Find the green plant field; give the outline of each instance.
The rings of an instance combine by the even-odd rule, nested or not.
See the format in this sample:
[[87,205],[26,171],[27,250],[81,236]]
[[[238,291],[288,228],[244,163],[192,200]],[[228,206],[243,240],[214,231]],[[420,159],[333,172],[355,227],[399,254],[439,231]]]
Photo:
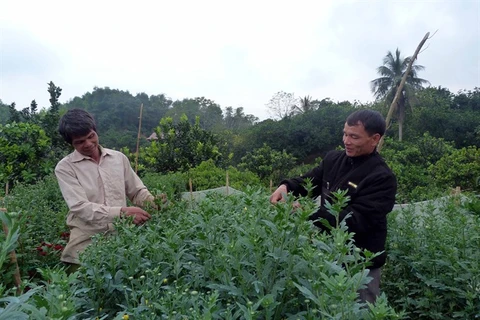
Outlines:
[[[17,214],[5,215],[10,223],[17,223],[19,238],[15,243],[1,235],[3,264],[0,268],[0,319],[50,319],[347,319],[474,319],[480,315],[479,198],[466,194],[464,198],[446,198],[438,205],[412,210],[393,211],[389,216],[388,260],[383,272],[382,288],[384,293],[375,305],[362,305],[356,301],[356,290],[367,281],[366,270],[368,264],[352,241],[352,236],[342,226],[328,234],[318,232],[306,219],[315,209],[315,203],[307,199],[300,199],[303,208],[292,213],[292,199],[283,205],[273,206],[268,201],[269,194],[262,188],[245,187],[243,195],[228,196],[210,195],[201,203],[177,200],[174,194],[179,191],[176,180],[167,178],[155,184],[169,191],[172,202],[162,212],[154,212],[152,220],[139,228],[126,219],[116,224],[116,234],[96,237],[94,242],[82,256],[83,266],[75,273],[67,275],[58,260],[60,252],[46,244],[61,244],[66,209],[54,179],[47,179],[35,186],[17,188],[1,205],[14,209]],[[19,258],[23,295],[15,295],[12,270],[7,254],[13,246]],[[339,195],[339,201],[334,207],[337,211],[346,199]]]
[[472,196],[468,198],[451,197],[442,199],[434,203],[426,203],[417,208],[413,207],[391,213],[389,217],[389,237],[387,242],[389,255],[388,263],[384,270],[384,288],[391,303],[398,309],[408,310],[409,319],[475,319],[480,317],[480,207],[478,198]]

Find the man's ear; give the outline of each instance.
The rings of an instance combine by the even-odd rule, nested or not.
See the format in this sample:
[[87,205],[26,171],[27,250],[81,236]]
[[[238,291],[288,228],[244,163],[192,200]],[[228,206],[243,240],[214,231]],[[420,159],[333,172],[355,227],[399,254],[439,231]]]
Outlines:
[[372,135],[373,143],[374,141],[375,146],[377,146],[381,138],[381,135],[378,133],[374,133],[376,134]]

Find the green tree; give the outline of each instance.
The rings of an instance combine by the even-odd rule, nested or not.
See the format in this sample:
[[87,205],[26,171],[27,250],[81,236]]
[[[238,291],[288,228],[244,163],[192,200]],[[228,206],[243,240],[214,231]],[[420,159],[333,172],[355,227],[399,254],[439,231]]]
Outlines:
[[0,124],[4,125],[5,124],[9,122],[10,118],[10,111],[9,106],[3,103],[1,99],[0,100]]
[[219,130],[223,125],[223,113],[220,106],[212,100],[202,97],[195,97],[197,98],[178,100],[172,103],[172,107],[167,111],[166,115],[173,118],[174,122],[178,122],[183,115],[186,115],[189,120],[193,125],[197,116],[200,116],[200,127],[206,130]]
[[410,142],[428,131],[432,136],[454,142],[456,148],[461,148],[473,145],[480,147],[480,137],[477,129],[480,125],[480,91],[459,92],[458,94],[451,93],[448,89],[440,87],[428,87],[417,92],[416,97],[417,101],[416,106],[409,121],[409,125],[404,132],[408,134]]
[[[16,104],[12,103],[11,105],[7,106],[9,115],[4,123],[11,122],[15,122],[17,123],[22,122],[26,122],[39,124],[41,116],[38,112],[38,105],[34,99],[30,105],[30,107],[25,108],[21,110],[16,110]],[[0,103],[1,106],[1,100]]]
[[[389,51],[383,60],[383,65],[377,68],[377,72],[381,77],[371,81],[371,89],[376,99],[384,99],[387,104],[390,104],[393,100],[402,78],[407,69],[409,63],[412,57],[402,58],[398,47],[394,55]],[[399,132],[398,130],[399,141],[402,141],[403,135],[403,127],[405,118],[406,108],[412,106],[415,92],[422,88],[424,84],[428,84],[428,81],[417,77],[417,72],[424,70],[424,66],[418,65],[414,63],[412,67],[397,103],[397,115]]]
[[243,107],[239,107],[235,109],[230,106],[225,109],[225,115],[224,120],[225,126],[227,130],[231,130],[233,132],[240,132],[248,128],[253,126],[258,120],[258,118],[252,115],[245,115]]
[[189,170],[185,175],[187,177],[192,180],[192,186],[193,190],[203,190],[220,187],[226,185],[226,176],[228,172],[229,186],[241,191],[245,191],[248,186],[258,186],[260,183],[260,179],[253,173],[247,170],[241,171],[234,167],[229,167],[226,169],[217,167],[212,159],[210,159],[203,162],[196,167]]
[[29,108],[24,108],[21,112],[26,122],[35,123],[39,124],[39,114],[37,113],[38,109],[38,105],[35,100],[32,100],[32,101]]
[[440,138],[436,138],[425,132],[424,135],[412,141],[405,141],[399,142],[387,137],[385,141],[386,148],[382,150],[382,155],[387,163],[392,169],[396,175],[398,183],[398,188],[397,201],[401,202],[405,202],[425,200],[439,195],[445,191],[447,187],[438,186],[435,179],[429,171],[430,167],[435,166],[442,157],[452,154],[455,150],[451,143],[447,142]]
[[284,150],[295,157],[302,163],[310,163],[319,157],[323,157],[326,152],[335,148],[342,143],[342,132],[346,117],[355,109],[349,102],[341,102],[339,103],[325,104],[324,106],[306,114],[300,114],[277,121],[270,119],[262,121],[243,133],[241,138],[242,146],[238,145],[237,150],[243,150],[243,152],[236,152],[234,160],[238,162],[237,159],[238,154],[243,154],[262,147],[264,143],[276,150]]
[[264,182],[268,182],[268,180],[272,180],[274,184],[278,183],[281,179],[287,178],[286,174],[295,166],[296,158],[289,154],[284,150],[281,152],[273,149],[265,144],[260,148],[256,149],[242,157],[242,161],[239,165],[240,168],[248,170],[258,175],[259,178]]
[[14,102],[8,106],[9,108],[10,118],[10,122],[15,122],[17,123],[22,122],[22,115],[20,111],[16,110],[16,103]]
[[211,100],[203,97],[193,99],[200,105],[200,124],[203,129],[211,131],[220,130],[223,128],[223,113],[221,108],[218,104]]
[[[142,132],[148,137],[153,131],[156,126],[158,126],[160,119],[164,117],[172,104],[172,100],[163,94],[156,95],[150,95],[149,99],[142,98],[142,102],[144,106],[143,110],[142,125]],[[136,98],[139,98],[139,94],[137,94]]]
[[471,146],[466,148],[457,149],[441,158],[434,166],[430,166],[429,170],[437,184],[446,189],[458,186],[465,190],[474,190],[478,192],[480,188],[477,182],[480,176],[480,149],[474,146]]
[[453,97],[452,106],[453,109],[462,110],[480,111],[480,87],[476,87],[472,90],[461,90]]
[[178,100],[174,101],[170,109],[167,111],[166,116],[171,118],[175,123],[180,121],[180,120],[184,114],[189,120],[191,124],[195,124],[195,117],[200,114],[200,104],[194,99],[188,99]]
[[158,140],[153,140],[149,146],[142,148],[140,160],[145,162],[144,166],[150,171],[163,173],[179,171],[184,172],[199,165],[202,161],[213,159],[216,165],[222,164],[222,154],[219,145],[219,139],[212,133],[203,129],[199,125],[200,121],[197,116],[194,126],[190,123],[187,116],[183,115],[178,123],[175,123],[171,117],[166,117],[161,120],[159,125],[155,130]]
[[[123,91],[107,87],[103,88],[94,87],[93,92],[88,92],[81,97],[76,97],[65,104],[65,109],[77,108],[81,108],[86,110],[94,115],[97,123],[97,129],[101,138],[101,143],[107,147],[119,149],[126,146],[131,150],[135,150],[138,133],[138,129],[140,112],[140,107],[143,103],[141,136],[144,138],[149,136],[167,111],[171,101],[163,95],[153,96],[149,97],[144,93],[140,93],[134,96],[127,91]],[[145,139],[141,140],[145,143]]]
[[0,183],[3,189],[7,183],[13,183],[24,182],[31,183],[51,172],[54,165],[53,161],[49,160],[48,153],[50,149],[50,140],[40,126],[28,123],[13,123],[0,126]]
[[313,101],[311,96],[306,96],[304,97],[299,99],[299,104],[294,106],[293,111],[294,114],[300,114],[307,113],[314,110],[318,106]]
[[60,117],[59,112],[60,107],[59,98],[63,89],[57,86],[51,81],[48,84],[48,92],[50,96],[50,106],[47,110],[43,118],[42,122],[42,126],[44,130],[46,135],[50,138],[52,144],[52,148],[55,149],[59,148],[60,149],[65,148],[65,144],[63,140],[58,133],[57,129]]

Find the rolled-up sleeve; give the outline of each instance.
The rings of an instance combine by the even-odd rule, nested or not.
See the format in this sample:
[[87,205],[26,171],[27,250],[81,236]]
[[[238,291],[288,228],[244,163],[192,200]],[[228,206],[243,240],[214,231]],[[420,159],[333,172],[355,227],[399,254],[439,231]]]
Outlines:
[[141,207],[148,203],[153,203],[154,199],[153,195],[151,194],[138,176],[133,170],[127,157],[125,155],[123,158],[124,175],[125,179],[125,193],[130,201],[135,205]]

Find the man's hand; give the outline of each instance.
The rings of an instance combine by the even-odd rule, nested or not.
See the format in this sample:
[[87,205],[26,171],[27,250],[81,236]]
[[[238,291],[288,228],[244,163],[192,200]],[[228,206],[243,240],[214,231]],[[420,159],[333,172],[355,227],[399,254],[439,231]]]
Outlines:
[[161,206],[165,205],[167,202],[168,201],[167,196],[165,193],[160,193],[162,194],[158,194],[155,196],[155,200],[154,200],[156,204],[161,204]]
[[155,195],[148,203],[152,208],[156,210],[160,210],[164,208],[168,205],[168,201],[167,196],[165,193],[159,193]]
[[151,215],[144,210],[138,207],[122,207],[121,210],[121,214],[123,214],[123,216],[133,216],[133,223],[137,225],[141,225],[147,221],[151,218]]
[[272,204],[276,204],[280,201],[285,201],[284,196],[284,195],[288,193],[287,186],[283,184],[276,189],[270,197],[270,201]]

